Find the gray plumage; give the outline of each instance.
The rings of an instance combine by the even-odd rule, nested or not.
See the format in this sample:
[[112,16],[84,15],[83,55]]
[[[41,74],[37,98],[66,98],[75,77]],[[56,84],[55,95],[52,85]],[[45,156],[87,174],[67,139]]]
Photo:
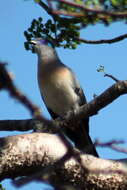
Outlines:
[[[53,119],[57,118],[58,117],[62,117],[70,111],[73,110],[73,111],[77,109],[82,105],[86,104],[86,99],[83,92],[82,87],[81,89],[80,84],[74,74],[73,71],[61,62],[55,50],[47,40],[44,40],[39,38],[31,41],[33,45],[34,49],[38,56],[38,82],[42,98],[43,98],[45,104],[46,104],[47,108]],[[86,153],[92,154],[93,155],[98,156],[98,155],[89,135],[89,118],[80,121],[76,130],[66,129],[65,134],[68,137],[72,140],[77,148]]]

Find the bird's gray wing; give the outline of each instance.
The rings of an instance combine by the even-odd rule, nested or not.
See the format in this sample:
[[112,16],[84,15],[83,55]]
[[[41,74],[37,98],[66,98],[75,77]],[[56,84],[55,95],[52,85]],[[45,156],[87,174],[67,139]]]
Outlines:
[[[89,135],[89,118],[84,118],[83,120],[82,118],[77,129],[74,131],[69,130],[66,132],[67,134],[74,143],[75,141],[75,144],[77,147],[78,148],[84,152],[91,154],[97,157],[99,157],[97,152],[95,148]],[[78,99],[78,103],[79,107],[87,103],[86,98],[82,89],[79,82],[72,71],[70,70],[72,74],[73,80],[72,79],[73,83],[73,88],[75,92],[78,96],[79,97]]]

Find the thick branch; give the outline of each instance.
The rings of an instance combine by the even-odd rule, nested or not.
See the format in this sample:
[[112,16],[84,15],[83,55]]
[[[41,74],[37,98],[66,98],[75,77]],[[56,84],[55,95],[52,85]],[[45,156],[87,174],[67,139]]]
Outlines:
[[36,124],[37,127],[38,125],[39,120],[37,123],[37,120],[31,119],[26,119],[24,120],[0,120],[0,131],[26,131],[33,130]]
[[[126,94],[127,94],[127,82],[126,80],[124,81],[120,81],[116,83],[109,88],[100,95],[95,98],[90,102],[89,103],[84,105],[79,108],[81,109],[76,110],[74,114],[72,111],[69,115],[70,116],[66,116],[65,119],[66,122],[71,124],[78,120],[79,121],[84,118],[86,118],[90,116],[92,116],[98,113],[98,111],[99,111],[105,107],[110,104],[120,96]],[[61,125],[62,127],[62,124]]]
[[[110,104],[120,96],[126,94],[127,92],[127,82],[126,80],[124,81],[120,81],[116,83],[109,88],[100,95],[93,99],[92,101],[85,105],[81,107],[80,108],[77,112],[76,110],[76,114],[75,118],[78,119],[78,118],[80,119],[86,117],[95,115],[96,113],[105,107]],[[74,117],[70,116],[69,120],[73,120],[73,118]]]
[[[0,139],[0,143],[1,147],[0,152],[0,179],[2,180],[8,178],[14,179],[16,177],[23,176],[27,176],[33,174],[42,170],[42,178],[44,181],[43,173],[44,169],[45,169],[49,166],[53,165],[58,160],[62,158],[66,153],[67,149],[58,136],[48,134],[40,133],[32,133],[34,134],[29,134],[10,137]],[[49,174],[51,180],[58,180],[62,185],[67,184],[71,184],[80,187],[80,189],[101,189],[105,190],[110,189],[110,190],[115,189],[121,189],[123,190],[127,188],[127,168],[126,166],[127,160],[124,160],[123,165],[122,162],[107,160],[99,159],[89,155],[81,154],[80,153],[80,157],[82,165],[76,159],[72,158],[66,161],[62,166],[58,164],[54,169],[52,173]]]
[[[83,118],[95,115],[96,113],[105,107],[110,104],[120,96],[126,94],[127,92],[127,81],[120,81],[116,83],[109,88],[100,95],[95,98],[90,102],[82,107],[74,113],[72,112],[64,118],[66,120],[62,121],[57,120],[55,121],[48,121],[48,122],[44,120],[23,120],[20,124],[20,120],[10,121],[0,121],[0,131],[12,130],[27,131],[33,129],[40,128],[43,132],[47,131],[48,132],[56,132],[63,127],[72,127],[74,122]],[[11,126],[12,124],[12,128]],[[19,124],[19,128],[18,126]]]

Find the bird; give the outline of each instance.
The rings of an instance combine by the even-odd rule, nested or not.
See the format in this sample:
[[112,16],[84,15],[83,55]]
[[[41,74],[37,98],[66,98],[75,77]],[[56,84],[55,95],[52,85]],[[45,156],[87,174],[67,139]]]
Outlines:
[[[75,111],[81,107],[79,106],[81,106],[87,103],[86,98],[78,80],[75,74],[69,67],[62,63],[56,51],[55,46],[51,40],[43,38],[36,38],[30,41],[30,43],[34,51],[37,54],[38,58],[38,74],[37,74],[39,89],[40,87],[40,92],[43,100],[46,106],[48,111],[53,119],[62,118],[64,118],[65,115],[71,111]],[[74,143],[75,147],[84,153],[90,154],[96,156],[94,157],[99,157],[97,152],[89,135],[89,118],[86,118],[79,121],[79,126],[74,130],[67,128],[64,132],[66,137],[68,138]]]

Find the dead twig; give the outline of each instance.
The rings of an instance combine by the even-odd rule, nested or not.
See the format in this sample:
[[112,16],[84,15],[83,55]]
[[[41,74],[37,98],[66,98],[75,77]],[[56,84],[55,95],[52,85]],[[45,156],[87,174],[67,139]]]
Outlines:
[[127,148],[120,147],[117,145],[125,143],[123,140],[113,140],[105,143],[101,142],[98,140],[96,140],[94,144],[95,144],[95,146],[104,147],[108,148],[107,147],[118,152],[124,153],[127,154]]

